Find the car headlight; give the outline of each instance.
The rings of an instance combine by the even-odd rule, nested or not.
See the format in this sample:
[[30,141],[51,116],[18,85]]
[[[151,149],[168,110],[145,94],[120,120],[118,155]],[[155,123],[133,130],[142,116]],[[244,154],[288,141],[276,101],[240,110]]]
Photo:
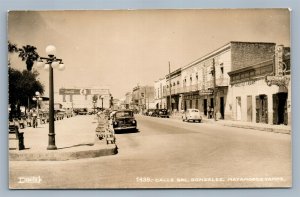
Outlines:
[[134,120],[131,122],[134,124],[137,122]]
[[112,123],[115,125],[117,125],[117,122]]

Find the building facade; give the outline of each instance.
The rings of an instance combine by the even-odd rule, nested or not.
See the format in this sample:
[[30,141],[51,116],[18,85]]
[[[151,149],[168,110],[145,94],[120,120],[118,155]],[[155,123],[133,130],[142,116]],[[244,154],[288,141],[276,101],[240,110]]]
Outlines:
[[154,82],[154,91],[155,91],[154,95],[155,105],[155,109],[165,109],[167,108],[166,97],[164,96],[165,92],[166,82],[166,78],[164,77],[165,78],[160,78],[160,79]]
[[[256,42],[239,42],[231,41],[225,45],[181,68],[174,71],[170,75],[166,75],[166,81],[165,90],[163,95],[167,102],[167,107],[171,103],[173,111],[194,108],[199,109],[203,116],[210,118],[236,120],[252,122],[275,124],[290,124],[291,104],[290,60],[289,59],[289,48],[281,46],[276,47],[276,43]],[[171,91],[171,101],[169,97]],[[156,89],[158,89],[156,82]]]
[[139,86],[134,87],[132,93],[132,108],[141,112],[147,109],[153,109],[155,106],[154,91],[154,87],[152,86],[141,86],[137,85]]
[[164,88],[164,93],[163,95],[166,99],[167,109],[169,109],[172,111],[180,111],[182,103],[182,99],[181,83],[182,78],[181,73],[181,68],[179,68],[167,75],[166,76],[166,84]]
[[291,94],[290,61],[289,48],[279,45],[274,48],[273,54],[269,56],[269,60],[263,61],[259,63],[248,66],[243,66],[237,67],[229,73],[231,79],[232,101],[233,110],[232,111],[233,119],[239,121],[244,121],[256,123],[279,124],[291,125]]
[[124,108],[127,109],[133,109],[132,102],[133,102],[132,99],[132,92],[128,92],[125,94],[125,98],[123,104],[124,102]]

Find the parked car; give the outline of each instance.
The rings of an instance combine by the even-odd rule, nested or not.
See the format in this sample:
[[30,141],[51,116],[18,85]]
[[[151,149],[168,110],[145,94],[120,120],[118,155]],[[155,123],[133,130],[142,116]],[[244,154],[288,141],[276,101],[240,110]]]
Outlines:
[[79,114],[77,115],[87,115],[88,113],[87,109],[85,108],[81,108],[83,109],[79,109],[77,113]]
[[144,115],[148,116],[152,116],[152,115],[155,110],[156,109],[147,109],[144,114]]
[[131,110],[118,110],[120,111],[116,111],[112,116],[112,124],[115,131],[132,130],[136,130],[137,126],[137,122],[134,117],[134,112]]
[[201,122],[202,118],[200,114],[200,111],[197,109],[187,109],[187,110],[183,112],[182,119],[184,121],[188,121],[192,120],[194,122],[196,121]]
[[165,118],[169,118],[169,111],[166,109],[159,109],[156,115],[158,117]]

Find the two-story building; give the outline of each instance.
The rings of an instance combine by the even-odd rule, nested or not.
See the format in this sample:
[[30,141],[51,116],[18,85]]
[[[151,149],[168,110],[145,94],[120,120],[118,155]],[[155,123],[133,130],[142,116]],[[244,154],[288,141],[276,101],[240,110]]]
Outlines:
[[149,109],[154,108],[154,103],[155,105],[154,98],[154,88],[155,87],[146,85],[147,86],[143,86],[137,85],[139,86],[134,87],[132,93],[132,103],[133,109],[137,110],[140,112],[141,112],[146,109]]
[[181,78],[181,68],[179,68],[167,75],[166,76],[166,84],[164,88],[164,92],[163,96],[166,98],[167,108],[169,110],[171,106],[171,111],[177,111],[181,110],[182,101],[182,97]]
[[[239,103],[245,103],[244,97],[242,101],[237,94],[244,92],[236,87],[246,88],[248,87],[235,82],[241,78],[253,76],[253,72],[245,73],[239,76],[239,72],[242,72],[249,67],[263,67],[263,71],[256,71],[262,76],[272,71],[266,64],[271,65],[275,55],[275,43],[257,42],[244,42],[232,41],[209,53],[187,65],[173,71],[170,75],[166,75],[166,83],[164,97],[166,98],[168,107],[170,102],[172,103],[172,110],[185,110],[191,108],[195,108],[199,109],[203,116],[213,115],[218,119],[246,120],[246,116],[241,114],[245,112],[244,105],[239,108]],[[260,101],[261,105],[256,105],[257,109],[263,108],[266,102]],[[254,87],[255,91],[265,91],[264,88]],[[279,104],[284,96],[277,96]],[[264,100],[267,97],[259,96],[260,100]],[[263,112],[257,112],[257,114],[263,114]],[[171,100],[168,98],[171,94]],[[289,65],[287,62],[283,64]],[[270,103],[268,108],[271,108]],[[275,87],[268,87],[269,89]],[[273,110],[271,110],[273,115]]]
[[166,79],[167,78],[163,77],[154,82],[154,92],[155,108],[158,109],[165,109],[167,108],[166,97],[164,96],[165,92],[166,83]]

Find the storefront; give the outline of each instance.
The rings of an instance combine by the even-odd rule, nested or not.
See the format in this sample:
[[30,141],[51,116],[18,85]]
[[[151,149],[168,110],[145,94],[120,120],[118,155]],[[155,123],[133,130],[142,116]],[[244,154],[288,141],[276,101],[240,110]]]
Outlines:
[[234,120],[251,122],[256,123],[274,124],[279,125],[279,124],[290,125],[291,123],[291,91],[290,68],[289,64],[290,61],[289,56],[284,58],[278,52],[283,51],[283,46],[278,46],[282,49],[276,49],[275,64],[273,60],[266,61],[255,65],[230,72],[231,82],[232,106],[233,108],[232,113]]

